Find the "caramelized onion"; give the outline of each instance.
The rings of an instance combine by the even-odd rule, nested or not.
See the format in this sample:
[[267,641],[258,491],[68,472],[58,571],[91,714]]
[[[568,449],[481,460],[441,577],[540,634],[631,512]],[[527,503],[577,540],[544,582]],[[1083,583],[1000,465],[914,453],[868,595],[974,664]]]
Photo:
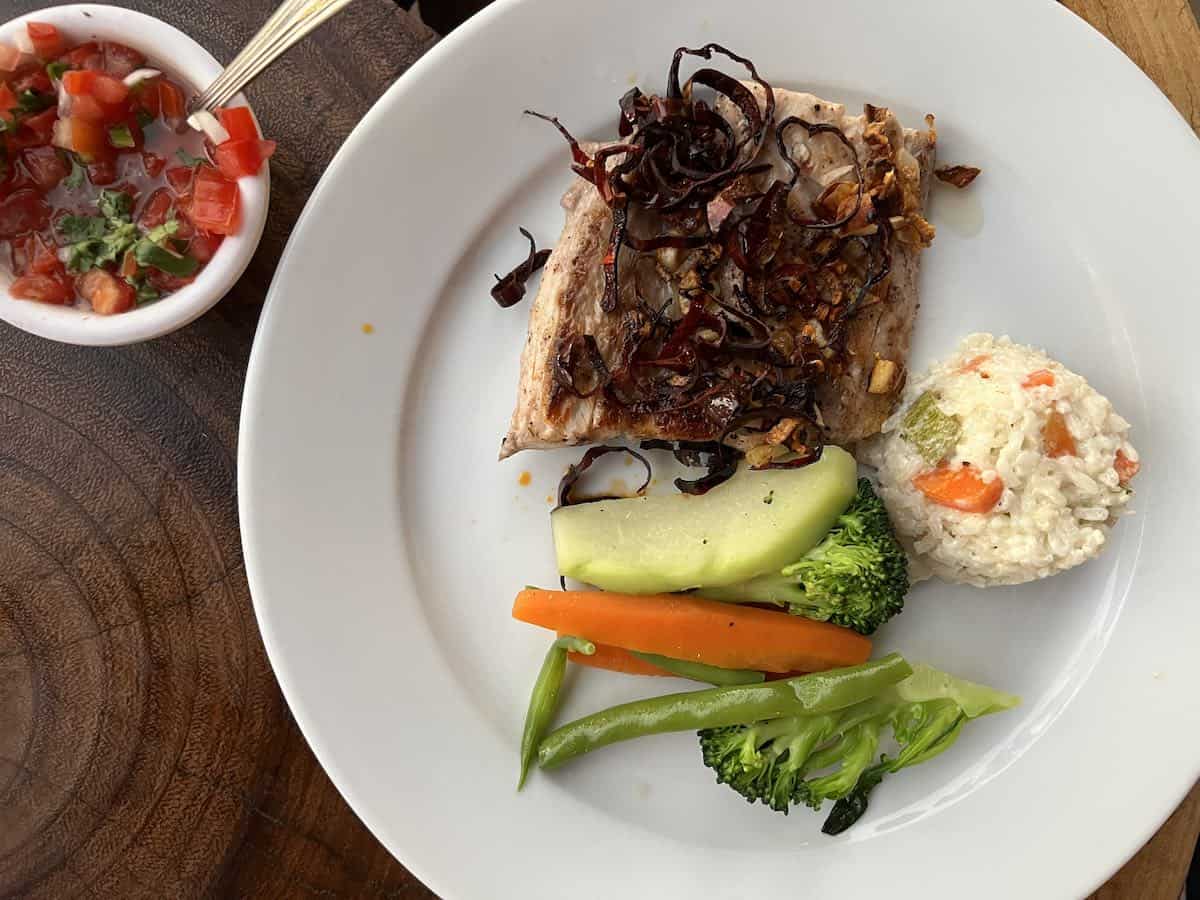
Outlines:
[[626,453],[643,464],[646,472],[644,480],[636,492],[636,496],[642,496],[648,487],[652,478],[652,468],[645,456],[630,448],[614,445],[599,445],[588,449],[579,463],[570,465],[560,482],[558,490],[558,507],[564,507],[608,499],[620,499],[619,495],[601,495],[581,497],[575,497],[575,488],[578,481],[596,460],[610,453]]
[[520,301],[525,295],[527,280],[538,270],[543,267],[551,254],[550,250],[537,250],[534,238],[524,227],[518,229],[529,242],[529,254],[525,260],[504,276],[494,275],[497,281],[491,290],[491,296],[503,308],[511,307]]

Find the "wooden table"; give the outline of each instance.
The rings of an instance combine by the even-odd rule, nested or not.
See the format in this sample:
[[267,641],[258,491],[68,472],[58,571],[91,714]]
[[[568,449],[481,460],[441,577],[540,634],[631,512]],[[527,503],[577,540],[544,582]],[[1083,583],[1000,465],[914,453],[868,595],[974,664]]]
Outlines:
[[[430,896],[427,890],[380,846],[350,812],[313,758],[280,696],[260,642],[250,605],[238,532],[234,459],[242,384],[260,305],[290,227],[339,142],[382,91],[436,39],[430,31],[386,0],[361,0],[266,74],[250,93],[267,132],[281,147],[273,162],[272,212],[265,239],[245,277],[223,303],[188,329],[149,344],[114,350],[61,346],[0,326],[0,897],[162,897]],[[1186,0],[1069,0],[1068,5],[1114,39],[1165,89],[1195,128],[1200,126],[1200,36]],[[1200,825],[1199,788],[1155,837],[1097,896],[1107,899],[1176,900]],[[228,60],[274,5],[274,0],[232,3],[209,0],[140,0],[127,5],[150,9],[200,38],[219,57]],[[13,14],[44,5],[45,0],[7,0],[4,11]]]

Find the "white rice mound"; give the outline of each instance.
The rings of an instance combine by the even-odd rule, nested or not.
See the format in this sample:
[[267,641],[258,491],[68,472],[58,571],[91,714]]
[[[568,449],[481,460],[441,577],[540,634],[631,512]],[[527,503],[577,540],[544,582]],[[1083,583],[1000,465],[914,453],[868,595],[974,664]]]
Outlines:
[[[1126,512],[1133,491],[1121,485],[1114,464],[1118,450],[1133,463],[1139,456],[1128,440],[1130,426],[1086,380],[1035,349],[984,333],[966,337],[956,352],[907,386],[903,401],[877,437],[864,447],[863,461],[878,468],[879,490],[895,527],[912,558],[915,576],[924,568],[946,580],[982,586],[1016,584],[1055,574],[1084,562],[1100,553],[1117,518]],[[968,463],[981,469],[984,480],[1000,477],[1005,487],[998,503],[989,513],[968,513],[931,502],[913,486],[913,477],[932,468],[901,435],[901,421],[910,404],[931,389],[942,412],[957,416],[963,427],[958,443],[945,462],[952,466]],[[1077,456],[1048,457],[1043,450],[1042,429],[1052,409],[1061,413],[1076,444]],[[1027,375],[1043,368],[1054,374],[1054,386],[1022,387]],[[988,358],[973,370],[963,370],[981,355]]]

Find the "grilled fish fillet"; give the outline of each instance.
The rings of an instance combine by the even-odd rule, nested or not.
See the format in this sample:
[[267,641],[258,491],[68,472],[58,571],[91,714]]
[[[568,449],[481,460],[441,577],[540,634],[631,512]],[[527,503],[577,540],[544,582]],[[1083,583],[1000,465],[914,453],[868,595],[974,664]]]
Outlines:
[[[627,336],[620,310],[632,304],[633,278],[622,274],[618,312],[605,314],[598,305],[604,289],[602,266],[612,222],[611,213],[592,184],[578,177],[561,199],[567,217],[560,239],[547,263],[531,310],[527,339],[522,353],[518,399],[509,430],[501,445],[501,459],[525,449],[544,449],[598,442],[617,438],[713,441],[721,430],[696,408],[639,416],[597,394],[583,398],[559,386],[554,374],[556,353],[564,336],[591,334],[605,359],[614,359]],[[885,301],[865,308],[851,322],[846,338],[848,363],[841,375],[819,385],[817,395],[826,441],[847,446],[878,432],[900,395],[918,303],[919,246],[893,241],[890,283]],[[831,135],[808,136],[802,128],[792,128],[785,134],[792,157],[801,163],[803,175],[789,202],[805,207],[830,183],[855,180],[846,150]],[[863,132],[869,123],[865,115],[847,115],[844,107],[806,93],[775,89],[777,123],[790,116],[840,127],[862,161],[868,157]],[[904,147],[903,164],[916,167],[911,176],[918,185],[923,214],[934,164],[935,142],[934,132],[903,129],[888,111],[884,128]],[[757,160],[772,162],[775,177],[788,177],[773,140],[766,140]],[[867,390],[878,360],[895,369],[881,393]],[[763,104],[762,88],[748,84]]]

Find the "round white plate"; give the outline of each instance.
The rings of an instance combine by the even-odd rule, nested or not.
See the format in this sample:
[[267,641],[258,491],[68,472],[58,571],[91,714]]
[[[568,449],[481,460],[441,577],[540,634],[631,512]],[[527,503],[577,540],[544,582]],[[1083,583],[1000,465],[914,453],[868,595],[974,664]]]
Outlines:
[[[434,48],[369,113],[331,166],[296,228],[264,313],[247,378],[240,457],[241,515],[249,580],[267,648],[282,687],[314,751],[358,814],[394,855],[445,897],[742,897],[765,894],[1003,898],[1081,896],[1108,876],[1152,834],[1200,773],[1200,606],[1196,605],[1197,387],[1191,367],[1199,321],[1192,267],[1200,224],[1200,144],[1164,97],[1124,56],[1080,20],[1048,0],[896,3],[738,0],[568,2],[499,2]],[[618,97],[633,82],[661,91],[673,48],[716,40],[753,59],[769,81],[845,102],[889,104],[910,124],[937,113],[942,160],[982,165],[985,174],[964,194],[939,189],[931,202],[939,237],[925,258],[914,365],[923,365],[972,330],[999,332],[1041,346],[1090,378],[1132,422],[1144,460],[1135,517],[1122,521],[1102,559],[1041,584],[985,592],[925,583],[913,591],[907,611],[883,629],[877,645],[1024,696],[1020,709],[973,723],[949,753],[884,783],[864,820],[840,839],[820,835],[821,815],[778,816],[713,783],[690,733],[609,747],[514,792],[521,718],[548,635],[509,619],[511,598],[523,584],[555,581],[547,501],[573,452],[525,453],[499,464],[495,456],[513,405],[528,305],[501,311],[487,295],[493,279],[525,254],[518,223],[552,246],[562,222],[556,198],[569,182],[567,148],[547,124],[520,116],[525,107],[556,113],[585,138],[614,132]],[[584,670],[573,679],[564,717],[647,692],[685,687]]]

